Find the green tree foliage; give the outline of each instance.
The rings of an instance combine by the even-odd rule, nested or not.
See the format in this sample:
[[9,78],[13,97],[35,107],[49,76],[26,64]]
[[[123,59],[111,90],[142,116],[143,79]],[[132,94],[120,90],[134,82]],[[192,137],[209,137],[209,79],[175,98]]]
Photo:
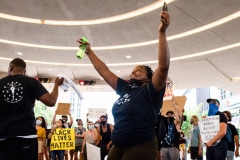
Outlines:
[[190,120],[193,115],[196,115],[201,121],[201,118],[203,114],[203,103],[201,103],[196,106],[191,108],[191,110],[185,111],[184,114],[187,118],[186,117],[186,121],[184,121],[181,127],[181,130],[184,132],[185,136],[189,136],[190,134],[190,133],[192,126],[190,123]]
[[43,102],[37,101],[36,100],[34,109],[35,117],[39,117],[40,116],[44,117],[44,118],[48,125],[50,125],[51,124],[54,113],[51,108],[53,107],[49,107],[42,103]]

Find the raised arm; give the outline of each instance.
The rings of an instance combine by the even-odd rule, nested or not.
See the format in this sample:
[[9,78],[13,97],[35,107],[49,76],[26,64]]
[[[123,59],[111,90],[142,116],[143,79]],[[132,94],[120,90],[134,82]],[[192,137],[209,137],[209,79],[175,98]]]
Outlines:
[[57,100],[58,96],[58,87],[62,84],[64,79],[62,78],[58,78],[58,76],[55,80],[54,86],[53,89],[51,93],[47,93],[41,96],[39,99],[41,102],[48,106],[54,106]]
[[[110,86],[115,90],[117,89],[117,81],[118,77],[112,72],[109,69],[105,63],[100,59],[99,59],[91,48],[90,43],[87,42],[83,44],[87,44],[86,54],[87,54],[91,62],[96,70]],[[83,43],[81,39],[80,39],[78,40],[76,40],[80,43],[80,47]]]
[[161,17],[160,21],[161,21],[158,32],[159,32],[159,37],[158,56],[158,66],[155,71],[152,78],[152,82],[154,87],[156,91],[160,91],[164,86],[166,83],[170,62],[170,56],[167,39],[166,36],[166,32],[167,28],[170,23],[170,18],[169,14],[165,11],[162,11],[160,17]]

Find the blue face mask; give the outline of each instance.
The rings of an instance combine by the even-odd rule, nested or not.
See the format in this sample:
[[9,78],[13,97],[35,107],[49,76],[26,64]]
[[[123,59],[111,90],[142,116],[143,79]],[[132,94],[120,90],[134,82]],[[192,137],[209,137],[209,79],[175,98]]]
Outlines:
[[209,103],[209,107],[208,116],[212,116],[217,114],[216,113],[218,112],[219,107],[215,104],[211,103],[210,105]]
[[38,125],[41,125],[42,123],[42,121],[40,120],[36,120],[36,124]]
[[94,129],[94,125],[89,125],[89,130],[90,130]]

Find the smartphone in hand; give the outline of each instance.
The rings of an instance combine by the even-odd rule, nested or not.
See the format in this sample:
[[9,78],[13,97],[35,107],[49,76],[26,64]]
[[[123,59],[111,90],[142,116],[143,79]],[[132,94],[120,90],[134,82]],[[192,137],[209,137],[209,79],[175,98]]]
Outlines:
[[166,11],[167,13],[168,9],[167,4],[165,1],[163,5],[162,11]]

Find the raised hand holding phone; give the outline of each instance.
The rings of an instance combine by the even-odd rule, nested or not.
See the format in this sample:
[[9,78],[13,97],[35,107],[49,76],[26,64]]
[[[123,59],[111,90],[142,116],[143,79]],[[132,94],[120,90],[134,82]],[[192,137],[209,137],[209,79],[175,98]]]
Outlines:
[[168,9],[167,4],[165,1],[163,5],[162,11],[166,11],[167,13]]

